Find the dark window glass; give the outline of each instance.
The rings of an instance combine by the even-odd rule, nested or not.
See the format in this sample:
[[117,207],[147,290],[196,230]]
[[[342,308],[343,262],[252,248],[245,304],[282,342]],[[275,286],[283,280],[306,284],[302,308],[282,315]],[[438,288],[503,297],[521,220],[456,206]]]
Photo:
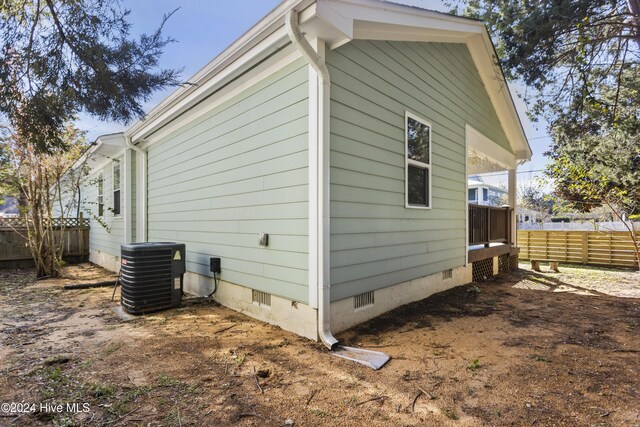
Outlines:
[[113,169],[113,195],[114,199],[113,214],[116,215],[120,215],[120,207],[121,203],[120,196],[120,164],[115,162]]
[[483,189],[483,200],[487,201],[489,197],[488,196],[488,189],[484,188],[486,189]]
[[104,179],[102,174],[101,172],[98,176],[97,184],[98,198],[97,202],[98,204],[98,216],[101,217],[104,215],[104,198],[103,194],[104,184]]
[[114,190],[114,206],[113,211],[114,215],[120,215],[120,206],[121,202],[120,195],[120,190],[116,190],[115,192]]
[[477,199],[477,189],[469,189],[468,192],[468,199],[471,201],[476,201]]
[[428,171],[429,170],[410,165],[408,167],[408,204],[413,205],[428,206],[428,181],[429,177]]

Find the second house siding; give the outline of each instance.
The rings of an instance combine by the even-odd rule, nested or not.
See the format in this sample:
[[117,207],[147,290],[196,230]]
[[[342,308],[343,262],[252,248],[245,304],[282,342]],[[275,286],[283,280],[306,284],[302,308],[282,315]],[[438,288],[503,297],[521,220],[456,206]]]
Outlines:
[[[505,148],[508,143],[468,51],[464,45],[451,44],[372,41],[354,41],[328,53],[327,59],[332,77],[331,98],[331,266],[332,301],[435,273],[465,264],[466,230],[465,123],[470,124]],[[428,120],[432,125],[432,210],[405,209],[405,114],[407,110]]]
[[[82,208],[85,216],[90,218],[90,246],[91,250],[101,252],[113,256],[120,257],[120,246],[124,241],[124,220],[122,216],[114,216],[113,211],[113,162],[108,162],[107,164],[92,172],[85,181],[81,189]],[[100,172],[102,172],[104,181],[103,191],[104,199],[104,212],[102,217],[98,217],[98,207],[97,202],[98,198],[97,179]],[[121,189],[121,197],[124,197],[124,193]],[[115,159],[121,161],[122,157]]]
[[[148,158],[148,229],[150,241],[176,241],[187,245],[187,271],[209,276],[209,258],[216,255],[222,259],[222,280],[305,303],[308,298],[307,282],[308,260],[308,68],[302,60],[298,60],[150,147]],[[269,247],[258,246],[259,232],[269,233]]]

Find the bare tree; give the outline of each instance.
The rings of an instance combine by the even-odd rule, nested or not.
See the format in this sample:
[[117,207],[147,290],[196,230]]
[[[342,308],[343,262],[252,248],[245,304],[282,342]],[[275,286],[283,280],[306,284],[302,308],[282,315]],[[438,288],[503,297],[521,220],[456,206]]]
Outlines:
[[55,217],[68,218],[74,205],[68,202],[74,200],[86,171],[86,167],[70,168],[81,156],[87,147],[83,132],[68,124],[62,134],[64,145],[45,152],[38,150],[36,146],[8,127],[2,127],[0,141],[3,154],[3,175],[10,177],[9,184],[14,186],[14,191],[18,193],[23,203],[22,214],[27,230],[26,238],[37,269],[38,278],[59,276],[62,262],[66,222]]

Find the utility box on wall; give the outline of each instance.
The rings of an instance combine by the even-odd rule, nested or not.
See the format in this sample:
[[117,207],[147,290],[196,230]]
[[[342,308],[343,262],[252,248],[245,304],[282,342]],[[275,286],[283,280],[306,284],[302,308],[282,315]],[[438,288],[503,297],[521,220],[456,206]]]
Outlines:
[[120,273],[121,293],[121,304],[125,311],[132,314],[141,314],[180,306],[183,288],[183,277],[186,270],[186,249],[184,244],[163,242],[159,243],[151,242],[147,243],[136,243],[121,245],[121,269]]

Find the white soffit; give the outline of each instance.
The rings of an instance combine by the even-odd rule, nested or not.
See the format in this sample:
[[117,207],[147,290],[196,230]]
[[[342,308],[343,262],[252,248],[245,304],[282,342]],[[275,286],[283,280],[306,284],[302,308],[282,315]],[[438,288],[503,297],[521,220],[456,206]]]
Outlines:
[[86,163],[91,168],[103,163],[107,159],[111,159],[119,155],[126,146],[123,133],[100,135],[94,142],[74,164],[70,169],[75,169]]
[[516,156],[493,141],[469,125],[466,125],[465,131],[468,151],[467,155],[471,158],[473,157],[484,160],[499,166],[501,170],[508,169],[515,169],[517,165]]

